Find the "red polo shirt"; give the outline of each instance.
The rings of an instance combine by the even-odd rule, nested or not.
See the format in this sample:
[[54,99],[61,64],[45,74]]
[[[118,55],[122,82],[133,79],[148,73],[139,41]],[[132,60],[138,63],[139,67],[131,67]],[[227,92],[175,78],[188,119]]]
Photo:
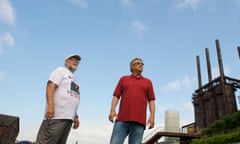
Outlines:
[[138,78],[132,75],[128,76],[125,76],[121,77],[117,85],[113,94],[113,95],[118,97],[119,99],[120,97],[120,103],[118,117],[118,121],[132,121],[137,122],[145,126],[146,126],[146,115],[147,105],[148,101],[153,100],[155,100],[155,97],[153,88],[151,80],[142,76]]

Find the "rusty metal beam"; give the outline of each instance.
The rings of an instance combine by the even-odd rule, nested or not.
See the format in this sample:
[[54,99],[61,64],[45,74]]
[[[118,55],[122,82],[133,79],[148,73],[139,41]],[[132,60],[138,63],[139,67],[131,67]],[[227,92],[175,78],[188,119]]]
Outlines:
[[208,78],[209,84],[212,80],[211,66],[210,59],[209,52],[208,48],[205,48],[206,59],[207,65],[208,74]]
[[202,86],[201,72],[200,62],[200,58],[197,54],[196,59],[197,63],[197,67],[198,81],[198,87],[201,88]]
[[240,46],[238,46],[238,53],[240,59]]
[[220,45],[220,43],[218,39],[215,41],[216,45],[218,60],[219,67],[220,77],[221,84],[222,88],[222,92],[224,101],[222,102],[224,102],[225,110],[226,114],[231,112],[230,111],[228,104],[228,99],[226,95],[225,84],[224,71],[221,52]]
[[[218,39],[214,42],[216,42],[216,46],[218,59],[219,69],[221,79],[222,78],[224,77],[224,71],[222,59],[221,51],[220,47],[220,43]],[[223,81],[221,82],[224,82],[224,79],[222,79]]]

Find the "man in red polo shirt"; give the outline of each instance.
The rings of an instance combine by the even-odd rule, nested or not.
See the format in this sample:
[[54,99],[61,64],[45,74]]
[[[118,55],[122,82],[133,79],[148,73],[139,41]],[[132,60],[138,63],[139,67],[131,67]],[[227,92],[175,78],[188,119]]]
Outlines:
[[[114,125],[110,142],[110,144],[123,144],[126,137],[129,136],[128,141],[129,144],[141,144],[144,131],[146,126],[146,122],[147,122],[148,128],[153,128],[155,119],[155,97],[153,88],[151,80],[142,76],[143,66],[144,65],[141,58],[134,58],[130,63],[131,75],[121,77],[114,91],[111,106],[109,117],[109,121],[115,122]],[[147,121],[146,120],[147,104],[149,104],[150,115]],[[116,107],[120,100],[119,113],[116,112]]]

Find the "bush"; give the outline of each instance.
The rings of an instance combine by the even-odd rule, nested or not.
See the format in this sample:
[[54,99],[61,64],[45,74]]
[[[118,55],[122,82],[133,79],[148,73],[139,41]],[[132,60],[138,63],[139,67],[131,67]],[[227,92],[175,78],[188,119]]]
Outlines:
[[223,119],[215,121],[215,122],[208,127],[203,129],[201,132],[201,133],[203,137],[200,139],[198,139],[191,143],[192,144],[227,144],[231,143],[240,142],[240,112],[235,112],[237,113],[229,114],[223,117]]
[[215,135],[211,137],[202,138],[194,141],[195,142],[190,143],[193,144],[226,144],[238,142],[240,141],[240,131],[235,131],[237,132],[226,133],[228,134]]

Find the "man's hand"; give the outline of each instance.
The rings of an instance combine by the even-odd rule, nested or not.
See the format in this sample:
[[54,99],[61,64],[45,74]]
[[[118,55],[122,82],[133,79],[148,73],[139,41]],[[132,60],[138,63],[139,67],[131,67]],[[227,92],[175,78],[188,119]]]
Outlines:
[[154,126],[155,125],[154,118],[150,117],[148,120],[147,124],[148,128],[148,129],[152,129]]
[[115,111],[119,98],[117,96],[113,96],[111,104],[110,112],[109,116],[109,120],[112,122],[115,122],[116,121],[118,117],[116,111]]
[[73,124],[73,129],[77,129],[79,127],[80,123],[78,117],[79,116],[75,116]]
[[46,119],[50,119],[54,117],[55,113],[54,106],[52,105],[48,105],[47,110],[45,115]]
[[115,122],[117,119],[117,114],[114,110],[114,112],[111,112],[109,115],[109,119],[111,122]]

